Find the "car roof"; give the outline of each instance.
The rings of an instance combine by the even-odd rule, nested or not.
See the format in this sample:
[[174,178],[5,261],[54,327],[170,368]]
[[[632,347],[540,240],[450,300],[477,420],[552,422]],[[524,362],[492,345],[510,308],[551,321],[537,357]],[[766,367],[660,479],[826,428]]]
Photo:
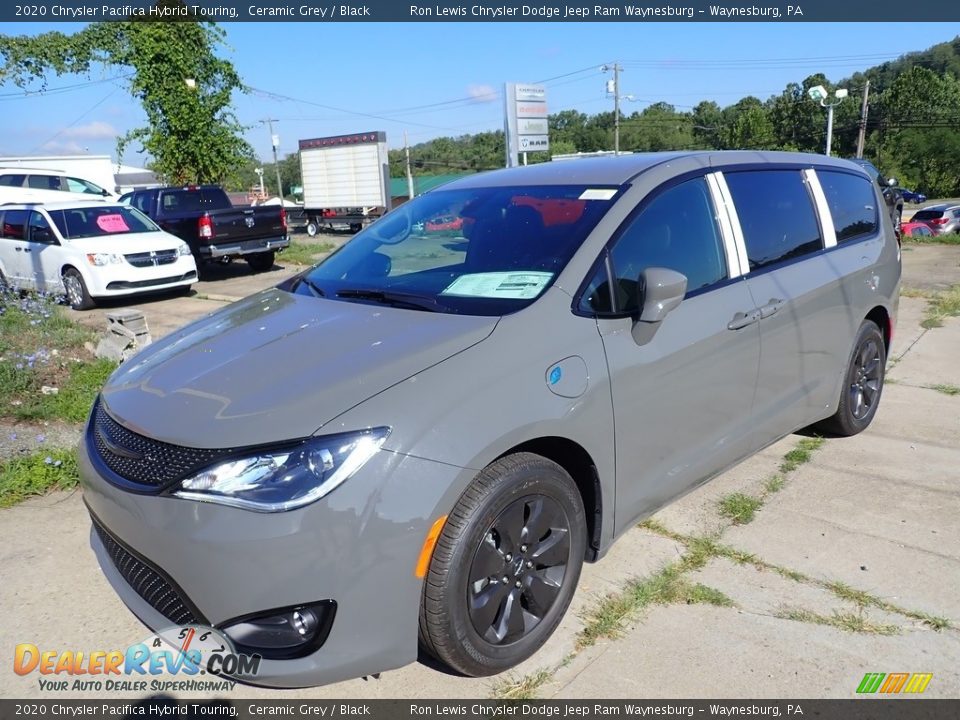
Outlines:
[[917,212],[928,211],[926,210],[940,211],[944,211],[954,209],[960,207],[960,205],[954,204],[944,203],[939,204],[931,205],[920,208]]
[[480,173],[456,180],[442,186],[443,190],[501,186],[578,185],[620,186],[626,184],[645,171],[682,159],[699,159],[707,168],[733,164],[764,164],[785,163],[806,165],[833,166],[863,173],[862,168],[845,160],[815,154],[772,151],[724,151],[702,150],[698,151],[686,151],[630,154],[613,157],[593,157],[556,161]]
[[0,174],[31,174],[54,175],[62,175],[64,171],[47,168],[37,168],[22,166],[10,166],[6,167],[0,167]]
[[79,201],[33,202],[21,203],[11,203],[0,205],[0,211],[15,209],[40,210],[54,211],[59,210],[78,209],[116,207],[128,207],[115,202],[107,202],[92,200],[83,200]]

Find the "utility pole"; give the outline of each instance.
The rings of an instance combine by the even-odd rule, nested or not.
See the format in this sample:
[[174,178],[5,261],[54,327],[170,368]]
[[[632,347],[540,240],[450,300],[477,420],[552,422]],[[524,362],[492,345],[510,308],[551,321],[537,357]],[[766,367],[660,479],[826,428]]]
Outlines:
[[408,192],[408,198],[413,199],[415,195],[414,181],[411,167],[410,154],[406,131],[404,131],[404,139],[405,161]]
[[863,158],[868,111],[868,97],[870,85],[870,81],[866,79],[864,87],[861,110],[861,114],[857,144],[856,157]]
[[602,72],[613,71],[613,80],[607,82],[607,94],[612,93],[614,98],[614,147],[615,155],[619,154],[620,103],[621,99],[619,81],[619,73],[623,68],[616,62],[611,65],[604,65],[601,69]]
[[280,200],[281,206],[283,206],[283,202],[282,183],[277,154],[277,148],[279,144],[279,140],[278,136],[274,134],[272,122],[278,121],[275,119],[268,118],[263,121],[267,124],[270,132],[273,157],[276,175],[276,179],[278,187],[278,197]]

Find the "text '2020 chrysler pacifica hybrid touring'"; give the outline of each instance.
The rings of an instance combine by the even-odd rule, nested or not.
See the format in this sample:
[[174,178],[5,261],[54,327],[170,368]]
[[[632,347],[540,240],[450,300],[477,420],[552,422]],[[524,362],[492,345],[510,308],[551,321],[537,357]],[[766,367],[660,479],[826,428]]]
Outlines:
[[[394,668],[415,660],[420,647],[460,673],[485,676],[511,667],[533,654],[554,631],[569,605],[584,561],[595,561],[639,519],[781,437],[814,423],[845,436],[864,430],[877,411],[898,302],[900,256],[891,222],[875,184],[854,164],[821,156],[754,152],[694,152],[640,155],[539,165],[475,175],[421,196],[390,212],[316,267],[172,333],[120,367],[104,388],[91,414],[80,455],[84,497],[94,522],[90,540],[106,576],[127,605],[150,627],[212,625],[242,652],[261,656],[254,683],[282,687],[320,684]],[[439,232],[433,218],[454,218]]]

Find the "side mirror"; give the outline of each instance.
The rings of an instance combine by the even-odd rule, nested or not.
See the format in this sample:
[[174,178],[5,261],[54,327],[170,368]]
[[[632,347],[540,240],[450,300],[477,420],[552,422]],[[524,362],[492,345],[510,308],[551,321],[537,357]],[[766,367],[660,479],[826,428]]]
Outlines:
[[50,230],[39,228],[33,228],[30,237],[31,242],[47,244],[51,244],[54,242],[54,238]]
[[886,182],[887,186],[892,187],[894,187],[898,185],[898,181],[895,177],[891,177],[886,180]]
[[109,197],[111,194],[108,190],[104,189],[101,191],[101,195],[104,197]]
[[640,322],[651,323],[659,323],[674,309],[680,305],[686,293],[687,285],[687,278],[682,274],[670,269],[659,267],[653,267],[641,272],[638,283],[638,304],[641,309]]

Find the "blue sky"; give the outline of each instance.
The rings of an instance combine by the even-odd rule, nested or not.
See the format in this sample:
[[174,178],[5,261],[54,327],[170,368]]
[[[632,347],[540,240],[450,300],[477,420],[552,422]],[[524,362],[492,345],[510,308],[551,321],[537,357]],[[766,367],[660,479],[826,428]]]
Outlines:
[[[251,127],[246,136],[263,159],[270,155],[270,133],[259,121],[268,116],[278,119],[274,130],[280,137],[280,155],[296,151],[298,139],[358,131],[385,130],[391,147],[401,147],[405,129],[412,144],[443,135],[455,135],[502,128],[502,83],[547,81],[549,110],[575,109],[590,114],[613,108],[600,65],[616,61],[624,65],[620,91],[637,99],[622,106],[627,115],[654,101],[666,101],[682,109],[708,98],[726,106],[749,94],[764,99],[818,71],[836,80],[904,53],[925,48],[960,35],[960,24],[882,23],[847,24],[785,23],[390,23],[247,23],[224,23],[228,45],[223,52],[237,67],[243,81],[258,92],[237,96],[235,105],[240,121]],[[0,153],[8,155],[88,152],[114,155],[115,136],[143,122],[142,112],[120,82],[111,80],[119,70],[97,70],[89,77],[50,77],[47,95],[25,95],[11,84],[0,85]],[[0,23],[0,34],[35,34],[53,29],[73,33],[81,25]],[[142,157],[128,149],[123,161],[142,165]]]

